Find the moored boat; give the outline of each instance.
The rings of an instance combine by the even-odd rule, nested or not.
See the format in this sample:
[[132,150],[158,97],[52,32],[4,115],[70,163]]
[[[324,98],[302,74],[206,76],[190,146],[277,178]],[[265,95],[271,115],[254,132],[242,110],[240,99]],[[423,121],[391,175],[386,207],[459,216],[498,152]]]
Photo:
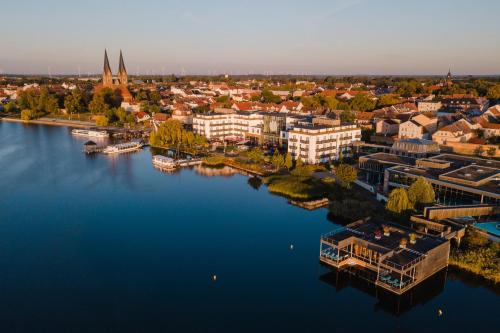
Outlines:
[[109,137],[109,133],[105,131],[90,130],[84,129],[73,129],[71,133],[76,136],[82,136],[98,138],[107,138]]
[[132,141],[133,142],[119,143],[121,144],[111,145],[107,146],[103,151],[103,153],[108,154],[116,154],[134,151],[139,149],[143,147],[143,143],[142,142],[138,142]]
[[168,157],[161,155],[154,155],[152,159],[152,162],[154,166],[159,168],[161,169],[170,170],[174,170],[177,166],[177,164],[175,160],[169,157]]

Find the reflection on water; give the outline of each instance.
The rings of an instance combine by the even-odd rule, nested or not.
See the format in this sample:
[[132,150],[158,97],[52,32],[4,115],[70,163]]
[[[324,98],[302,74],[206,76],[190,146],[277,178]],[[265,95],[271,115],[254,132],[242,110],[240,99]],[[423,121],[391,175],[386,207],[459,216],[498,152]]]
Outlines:
[[213,167],[209,167],[201,165],[197,165],[193,167],[197,174],[208,177],[219,176],[227,177],[231,177],[237,174],[243,174],[243,173],[236,169],[227,166],[215,168]]
[[446,281],[447,273],[446,269],[440,271],[402,295],[396,295],[381,288],[376,287],[373,282],[366,278],[366,271],[352,267],[345,270],[340,271],[333,269],[329,272],[320,276],[319,279],[335,288],[337,292],[341,292],[347,288],[352,287],[365,293],[378,300],[374,307],[374,311],[380,310],[396,316],[399,316],[411,310],[415,307],[426,303],[434,298],[443,292]]

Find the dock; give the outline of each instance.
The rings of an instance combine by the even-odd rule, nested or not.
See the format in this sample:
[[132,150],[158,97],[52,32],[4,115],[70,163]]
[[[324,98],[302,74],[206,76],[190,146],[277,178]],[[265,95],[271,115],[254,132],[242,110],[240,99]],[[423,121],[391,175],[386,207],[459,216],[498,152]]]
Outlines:
[[329,202],[329,198],[323,198],[321,199],[309,201],[302,201],[290,200],[289,203],[298,207],[303,208],[309,210],[313,210],[321,208],[328,206]]
[[185,167],[199,165],[203,162],[201,158],[198,158],[194,159],[189,159],[191,160],[186,159],[178,160],[176,161],[178,166],[181,167]]

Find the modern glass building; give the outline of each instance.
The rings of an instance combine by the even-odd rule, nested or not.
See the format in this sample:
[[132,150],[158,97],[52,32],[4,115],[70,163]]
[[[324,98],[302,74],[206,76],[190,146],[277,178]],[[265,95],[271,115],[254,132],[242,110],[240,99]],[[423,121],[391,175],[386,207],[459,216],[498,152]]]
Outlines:
[[416,160],[416,166],[407,166],[401,165],[392,167],[385,170],[384,181],[384,192],[388,193],[393,189],[399,187],[408,187],[419,177],[425,177],[432,185],[436,194],[436,199],[438,203],[446,205],[491,204],[500,204],[500,162],[492,160],[449,154],[443,154],[437,156]]

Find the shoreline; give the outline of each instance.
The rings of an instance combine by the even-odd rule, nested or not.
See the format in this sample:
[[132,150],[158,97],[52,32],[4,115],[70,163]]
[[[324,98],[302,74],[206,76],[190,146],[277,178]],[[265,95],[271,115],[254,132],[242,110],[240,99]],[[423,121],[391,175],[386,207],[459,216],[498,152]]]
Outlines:
[[73,120],[51,119],[47,118],[43,118],[32,120],[27,121],[17,118],[5,117],[0,118],[1,121],[28,124],[46,125],[55,126],[63,126],[68,127],[81,128],[96,127],[95,123]]

